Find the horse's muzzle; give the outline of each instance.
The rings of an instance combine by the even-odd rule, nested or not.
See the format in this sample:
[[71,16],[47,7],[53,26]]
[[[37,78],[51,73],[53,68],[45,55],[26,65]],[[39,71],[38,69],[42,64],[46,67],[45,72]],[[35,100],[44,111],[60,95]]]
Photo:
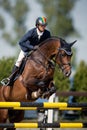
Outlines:
[[68,71],[64,70],[63,72],[66,77],[69,77],[71,74],[71,70]]
[[69,77],[71,74],[71,65],[66,65],[62,67],[63,74],[67,77]]

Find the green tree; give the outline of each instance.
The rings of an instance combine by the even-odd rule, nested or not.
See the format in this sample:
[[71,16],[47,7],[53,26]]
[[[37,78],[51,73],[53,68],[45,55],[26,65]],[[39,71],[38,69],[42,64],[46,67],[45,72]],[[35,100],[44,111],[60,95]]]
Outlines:
[[10,0],[0,0],[0,6],[3,7],[4,10],[10,12],[11,10],[11,4]]
[[12,58],[2,58],[0,61],[0,81],[5,78],[9,77],[11,73],[13,65],[14,65],[15,58],[14,57]]
[[22,36],[26,29],[25,26],[26,17],[27,13],[29,10],[27,3],[23,0],[16,0],[15,6],[14,7],[12,11],[12,16],[13,16],[15,21],[14,30],[16,31],[18,39]]
[[[58,91],[68,91],[70,87],[70,82],[69,78],[66,78],[63,74],[61,70],[60,70],[58,66],[57,66],[55,70],[54,77],[55,85]],[[60,102],[61,101],[65,101],[66,102],[68,98],[66,97],[67,98],[59,97]]]
[[76,56],[76,50],[77,52],[76,48],[73,47],[72,50],[73,55],[71,59],[71,63],[74,70],[75,70],[77,65]]
[[[54,76],[55,82],[56,88],[57,86],[58,91],[61,91],[64,90],[62,91],[69,90],[69,85],[70,83],[69,78],[67,78],[63,75],[61,70],[60,70],[58,66],[57,66],[55,70]],[[63,82],[62,83],[62,81],[63,81]]]
[[0,29],[4,29],[5,28],[5,24],[4,19],[2,15],[0,15]]
[[49,27],[53,35],[56,35],[62,37],[66,37],[70,35],[71,34],[76,32],[75,28],[73,24],[73,20],[71,14],[71,12],[75,4],[76,0],[49,0],[51,1],[43,0],[39,0],[43,5],[43,9],[45,13],[47,16],[48,21],[49,25]]
[[[74,78],[74,87],[76,91],[87,91],[87,64],[83,61],[81,61],[77,68]],[[84,97],[80,97],[76,99],[79,101],[83,101],[81,102],[87,101],[87,99]]]
[[[25,24],[26,20],[26,17],[29,10],[29,6],[28,6],[26,1],[24,0],[0,0],[0,8],[3,8],[4,12],[8,15],[14,20],[14,24],[12,30],[12,34],[13,32],[14,34],[13,38],[11,35],[11,32],[8,31],[8,33],[4,28],[2,35],[2,36],[6,41],[7,42],[12,45],[16,45],[16,44],[18,41],[22,36],[26,30]],[[1,17],[0,18],[0,28],[4,26],[4,23],[7,22],[2,19],[2,18],[5,16]]]

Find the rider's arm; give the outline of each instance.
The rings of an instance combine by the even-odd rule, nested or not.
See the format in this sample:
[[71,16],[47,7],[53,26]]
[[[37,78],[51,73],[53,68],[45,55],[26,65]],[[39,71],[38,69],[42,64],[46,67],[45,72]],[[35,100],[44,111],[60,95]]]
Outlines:
[[28,52],[28,51],[33,49],[33,47],[34,46],[30,45],[30,41],[29,40],[32,36],[32,31],[34,30],[31,30],[27,32],[22,38],[19,42],[19,44],[21,48],[24,52]]

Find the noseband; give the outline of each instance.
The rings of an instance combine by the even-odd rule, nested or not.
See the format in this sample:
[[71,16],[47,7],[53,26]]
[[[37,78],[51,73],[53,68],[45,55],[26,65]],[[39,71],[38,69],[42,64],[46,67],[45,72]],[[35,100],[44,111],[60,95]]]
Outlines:
[[[62,58],[67,55],[70,56],[72,56],[72,52],[68,55],[66,52],[66,50],[60,48],[57,50],[59,50],[57,55],[58,55],[60,61],[60,65],[59,66],[62,70],[62,72],[65,68],[64,65],[67,65],[71,67],[71,63],[70,62],[64,63],[62,62]],[[61,50],[64,50],[65,53],[63,54],[62,55]]]

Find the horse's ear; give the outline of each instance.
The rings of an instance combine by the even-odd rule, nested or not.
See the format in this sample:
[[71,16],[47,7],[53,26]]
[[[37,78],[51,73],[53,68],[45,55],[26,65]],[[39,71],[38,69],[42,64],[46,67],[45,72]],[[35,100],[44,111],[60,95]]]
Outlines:
[[72,47],[73,46],[76,41],[77,43],[77,40],[73,41],[75,42],[70,43],[70,47]]

